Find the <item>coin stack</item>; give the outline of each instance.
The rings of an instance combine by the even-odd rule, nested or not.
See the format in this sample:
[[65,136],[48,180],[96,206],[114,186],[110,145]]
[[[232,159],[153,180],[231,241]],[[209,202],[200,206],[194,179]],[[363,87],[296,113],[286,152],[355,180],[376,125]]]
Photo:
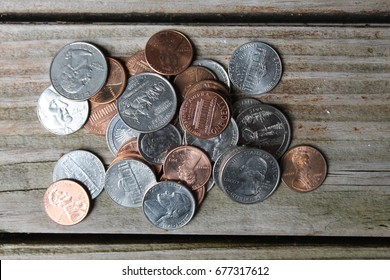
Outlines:
[[[96,155],[84,150],[75,150],[61,157],[54,168],[53,182],[46,191],[44,198],[45,209],[49,217],[57,223],[65,225],[75,224],[84,219],[89,210],[91,199],[95,199],[103,190],[121,207],[141,208],[147,220],[156,227],[163,229],[178,229],[190,221],[210,190],[216,185],[232,200],[245,204],[258,203],[270,197],[279,184],[280,178],[295,190],[303,192],[317,188],[323,181],[326,173],[326,163],[319,151],[311,147],[303,146],[286,153],[291,139],[291,128],[285,115],[275,107],[261,102],[255,97],[270,91],[278,84],[282,73],[282,64],[277,52],[270,46],[262,42],[249,42],[239,47],[233,52],[227,71],[221,64],[211,59],[194,59],[193,44],[186,35],[175,30],[163,30],[151,36],[143,49],[129,57],[107,57],[94,45],[84,42],[77,42],[66,45],[55,55],[50,68],[51,85],[40,96],[37,108],[38,117],[44,127],[54,134],[68,135],[84,127],[88,132],[98,135],[105,135],[108,147],[114,157],[107,169]],[[235,101],[233,91],[238,91],[248,96]],[[282,175],[278,160],[282,157],[287,173]],[[317,164],[310,174],[311,160]]]

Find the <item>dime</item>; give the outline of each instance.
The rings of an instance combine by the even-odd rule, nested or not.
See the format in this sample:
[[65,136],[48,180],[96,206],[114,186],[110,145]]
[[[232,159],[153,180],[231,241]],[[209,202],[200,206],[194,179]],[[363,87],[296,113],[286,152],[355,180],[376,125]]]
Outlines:
[[266,93],[273,89],[278,83],[281,77],[282,69],[282,64],[279,56],[275,50],[270,46],[262,42],[250,42],[241,46],[234,51],[230,60],[228,68],[229,77],[233,85],[244,93],[254,95]]
[[179,74],[175,77],[173,82],[176,90],[178,94],[179,94],[184,98],[186,97],[187,91],[191,86],[200,81],[207,80],[215,80],[216,78],[215,74],[210,70],[204,67],[198,66],[191,66],[181,73]]
[[171,181],[162,181],[149,188],[145,194],[143,201],[143,211],[148,221],[155,226],[162,229],[177,229],[182,227],[190,221],[194,215],[196,206],[195,205],[195,200],[191,192],[183,185],[179,183]]
[[95,103],[90,101],[90,113],[87,121],[84,125],[84,127],[87,131],[96,135],[106,135],[107,129],[109,124],[112,119],[117,113],[116,101],[112,101],[112,102],[104,104]]
[[122,145],[124,143],[128,140],[139,135],[139,132],[127,126],[122,120],[117,113],[112,119],[109,124],[107,128],[106,136],[106,140],[108,147],[113,155],[117,154],[118,150]]
[[173,30],[163,30],[151,36],[147,42],[145,48],[145,56],[146,60],[152,69],[153,69],[158,73],[164,75],[176,75],[182,72],[190,65],[193,58],[193,48],[189,39],[183,33]]
[[145,160],[153,164],[162,164],[168,152],[177,147],[181,145],[182,139],[179,130],[169,123],[167,126],[154,132],[148,133],[141,133],[138,138],[138,145],[140,153]]
[[125,124],[137,131],[146,133],[155,131],[160,129],[167,125],[173,118],[176,112],[177,102],[175,90],[171,84],[164,78],[157,74],[151,73],[140,73],[130,78],[125,92],[119,97],[117,104],[119,115]]
[[128,70],[130,75],[133,76],[140,73],[147,72],[153,73],[155,72],[150,66],[146,60],[145,58],[145,54],[144,50],[142,50],[137,52],[128,58],[126,62],[126,67]]
[[109,57],[107,58],[109,65],[109,72],[107,80],[105,84],[101,90],[96,94],[90,98],[90,101],[93,102],[102,104],[109,103],[117,99],[123,92],[125,88],[126,84],[127,76],[124,68],[120,62],[113,58]]
[[282,180],[287,186],[296,191],[301,192],[307,192],[315,190],[322,184],[326,177],[327,173],[327,164],[325,159],[321,152],[315,148],[310,146],[303,145],[301,146],[296,146],[285,153],[281,160],[282,170]]
[[230,120],[230,109],[228,104],[224,98],[215,92],[209,91],[200,91],[184,100],[179,113],[180,120],[183,127],[188,133],[196,137],[205,139],[215,137],[224,131]]
[[76,100],[86,100],[95,95],[104,85],[106,81],[108,73],[108,69],[107,62],[103,53],[95,46],[89,43],[83,42],[75,42],[64,46],[55,56],[52,61],[50,68],[50,77],[53,87],[63,96],[69,99]]
[[57,181],[63,179],[73,179],[81,183],[87,187],[90,193],[92,199],[96,198],[100,194],[103,189],[104,185],[105,168],[101,160],[97,156],[90,152],[82,150],[74,150],[63,155],[57,162],[54,168],[53,177],[53,181]]
[[217,79],[223,83],[230,91],[230,80],[227,72],[223,66],[221,64],[214,60],[210,59],[199,59],[192,62],[192,65],[197,66],[201,66],[205,67],[209,69],[216,75]]
[[262,201],[269,197],[275,190],[279,184],[280,176],[280,169],[277,160],[269,153],[260,149],[254,148],[246,148],[236,153],[225,162],[222,168],[222,172],[220,175],[220,181],[225,192],[231,199],[240,203],[248,204]]
[[88,193],[81,185],[71,180],[60,180],[51,184],[46,191],[44,195],[44,205],[45,211],[51,220],[61,225],[74,225],[82,221],[87,216],[90,206],[90,199]]
[[273,106],[265,104],[257,104],[246,109],[237,116],[237,123],[240,133],[240,137],[239,144],[260,148],[270,153],[277,158],[280,158],[287,149],[290,143],[291,137],[291,129],[288,120],[282,112]]
[[254,105],[260,104],[263,103],[259,100],[255,98],[242,98],[234,102],[232,106],[233,110],[232,114],[234,118],[238,118],[237,117],[241,112],[250,107]]
[[43,91],[38,100],[37,111],[38,118],[42,125],[49,131],[58,135],[67,135],[75,132],[82,128],[88,117],[89,111],[89,105],[87,101],[83,101],[79,102],[68,99],[62,96],[51,86],[50,86]]
[[118,204],[125,207],[142,207],[142,199],[147,189],[152,185],[156,183],[156,179],[155,175],[150,167],[141,161],[133,159],[125,159],[114,163],[107,170],[104,186],[105,190],[112,200],[113,200]]

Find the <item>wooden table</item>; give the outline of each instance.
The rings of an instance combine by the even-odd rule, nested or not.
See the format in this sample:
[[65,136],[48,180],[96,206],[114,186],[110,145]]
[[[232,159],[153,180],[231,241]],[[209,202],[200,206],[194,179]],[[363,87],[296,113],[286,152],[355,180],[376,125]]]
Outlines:
[[[269,1],[210,1],[206,3],[177,1],[113,1],[45,0],[29,1],[0,1],[0,138],[0,259],[128,259],[236,259],[365,259],[390,258],[390,30],[390,3],[386,1],[280,1],[274,4]],[[310,193],[296,193],[281,183],[270,199],[255,205],[242,205],[231,201],[216,187],[209,193],[192,221],[181,229],[173,231],[159,230],[148,223],[140,209],[130,209],[117,206],[104,191],[95,201],[88,217],[82,223],[69,227],[57,225],[47,218],[42,205],[43,194],[52,181],[52,171],[56,162],[64,153],[77,149],[87,149],[99,155],[107,166],[112,159],[104,138],[88,134],[85,130],[63,137],[49,133],[39,123],[36,113],[37,101],[42,91],[50,84],[49,69],[52,58],[61,47],[73,41],[88,41],[98,45],[110,56],[128,56],[143,48],[150,35],[169,28],[184,32],[193,42],[198,58],[212,58],[227,66],[233,50],[244,43],[256,40],[268,43],[278,51],[283,62],[283,77],[275,89],[258,98],[263,102],[277,106],[285,112],[292,125],[293,137],[291,145],[310,144],[320,149],[328,160],[329,173],[322,187]]]

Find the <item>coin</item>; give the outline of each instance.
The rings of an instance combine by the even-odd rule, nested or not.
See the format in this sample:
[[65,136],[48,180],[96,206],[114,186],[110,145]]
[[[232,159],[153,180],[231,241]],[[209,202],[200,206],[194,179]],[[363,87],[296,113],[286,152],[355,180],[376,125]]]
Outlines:
[[263,103],[259,100],[254,98],[241,98],[232,104],[232,108],[233,110],[232,114],[234,118],[238,118],[237,117],[241,112],[250,107],[254,105],[260,104]]
[[50,77],[53,87],[63,96],[72,100],[86,100],[95,95],[104,85],[106,81],[108,73],[108,69],[107,62],[103,53],[95,46],[89,43],[83,42],[75,42],[66,45],[60,49],[53,59],[50,68]]
[[204,139],[215,137],[224,131],[229,123],[230,119],[230,109],[228,104],[224,98],[215,92],[209,91],[201,91],[192,95],[184,100],[180,109],[179,115],[182,126],[188,133],[196,137]]
[[194,61],[193,60],[192,65],[197,66],[202,66],[207,68],[211,70],[216,76],[218,80],[222,82],[226,86],[229,91],[230,89],[230,80],[227,72],[223,66],[218,62],[214,60],[210,59],[198,59]]
[[109,124],[112,119],[117,113],[116,101],[112,101],[112,102],[104,104],[95,103],[90,101],[90,113],[87,121],[84,125],[84,128],[90,133],[97,135],[106,135],[107,129]]
[[128,70],[130,75],[133,76],[137,74],[145,72],[149,72],[153,73],[155,72],[150,66],[146,60],[145,58],[145,54],[144,50],[140,50],[129,57],[126,61],[126,67]]
[[229,101],[231,97],[229,94],[228,90],[221,82],[214,80],[202,80],[198,82],[197,82],[189,87],[186,91],[185,98],[187,98],[196,93],[200,91],[213,91],[219,94],[223,97]]
[[327,164],[325,159],[319,150],[313,147],[305,145],[301,145],[293,148],[286,152],[282,158],[281,162],[282,168],[282,180],[287,186],[296,191],[301,192],[307,192],[315,190],[322,184],[326,177],[327,173]]
[[172,120],[176,112],[177,102],[175,90],[171,84],[164,78],[158,74],[150,73],[141,73],[129,78],[127,87],[124,93],[118,99],[117,104],[119,115],[125,124],[137,131],[146,133],[155,131],[164,127]]
[[117,154],[118,150],[122,145],[124,143],[128,140],[139,135],[139,132],[127,126],[122,120],[117,113],[111,120],[107,128],[106,137],[106,141],[109,149],[113,155]]
[[81,183],[87,187],[91,195],[92,200],[100,194],[103,189],[104,185],[105,168],[101,160],[97,156],[90,152],[82,150],[74,150],[63,155],[57,162],[54,168],[53,177],[53,181],[57,181],[63,179],[73,179]]
[[82,128],[88,117],[89,111],[89,105],[87,101],[83,101],[79,102],[68,99],[62,96],[51,86],[50,86],[41,93],[38,101],[37,110],[37,115],[40,122],[46,129],[52,133],[59,135],[68,135],[77,131]]
[[186,97],[187,91],[191,86],[200,81],[205,80],[215,80],[216,78],[215,74],[210,70],[204,67],[198,66],[191,66],[185,70],[174,78],[173,83],[178,94],[184,98]]
[[127,75],[124,68],[121,63],[117,60],[111,57],[107,57],[108,63],[108,68],[109,70],[108,77],[105,84],[99,92],[90,98],[90,102],[98,103],[102,104],[109,103],[117,99],[123,92],[126,86]]
[[90,200],[87,191],[79,184],[71,180],[60,180],[51,184],[46,191],[44,195],[44,205],[45,211],[51,220],[61,225],[74,225],[82,221],[87,216],[90,206]]
[[162,229],[178,229],[188,224],[194,215],[195,211],[195,200],[191,192],[183,185],[179,183],[171,181],[162,181],[149,188],[145,194],[143,201],[143,211],[148,221],[155,226]]
[[249,42],[237,48],[233,53],[230,60],[228,68],[228,73],[232,84],[244,93],[253,95],[262,94],[270,91],[277,85],[280,80],[282,71],[282,64],[279,56],[275,50],[268,44],[261,42]]
[[150,167],[144,163],[140,161],[132,159],[124,159],[115,163],[108,168],[105,178],[104,188],[111,199],[121,206],[134,208],[142,206],[142,200],[146,190],[152,185],[156,183],[156,179],[155,175]]
[[158,73],[164,75],[176,75],[182,72],[191,64],[193,57],[193,48],[189,39],[182,33],[175,30],[162,30],[151,36],[147,42],[145,48],[145,56],[146,60],[152,69],[153,69]]
[[240,137],[239,144],[260,148],[270,153],[277,158],[280,158],[287,149],[290,143],[291,137],[291,131],[289,123],[287,119],[283,113],[275,107],[267,104],[257,104],[246,109],[237,116],[237,123],[240,133]]

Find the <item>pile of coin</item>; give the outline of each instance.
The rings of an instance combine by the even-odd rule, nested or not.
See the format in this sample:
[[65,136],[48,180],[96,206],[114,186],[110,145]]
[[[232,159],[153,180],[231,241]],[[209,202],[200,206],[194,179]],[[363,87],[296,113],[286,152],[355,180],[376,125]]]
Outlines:
[[[47,190],[44,197],[45,209],[51,219],[60,224],[67,225],[79,223],[88,213],[91,199],[95,199],[103,190],[121,207],[141,208],[147,220],[157,227],[164,229],[178,229],[190,221],[210,190],[216,185],[231,199],[240,203],[249,204],[263,201],[274,192],[282,178],[289,187],[302,192],[317,188],[322,182],[326,173],[326,163],[317,149],[306,146],[287,152],[291,138],[291,130],[288,120],[280,110],[253,97],[271,91],[281,79],[282,65],[277,53],[270,45],[260,42],[251,42],[238,47],[232,55],[227,71],[220,63],[210,59],[194,59],[193,44],[186,35],[175,30],[163,30],[151,36],[143,49],[129,57],[107,57],[94,45],[84,42],[76,42],[66,45],[55,55],[50,68],[51,85],[40,95],[37,108],[38,117],[44,127],[54,134],[67,135],[84,127],[88,132],[104,136],[114,158],[107,169],[96,155],[84,150],[73,151],[61,156],[54,169],[53,183]],[[234,90],[250,96],[235,100]],[[287,171],[283,176],[278,161],[283,156],[282,163]],[[315,172],[310,172],[312,158],[316,164]]]

